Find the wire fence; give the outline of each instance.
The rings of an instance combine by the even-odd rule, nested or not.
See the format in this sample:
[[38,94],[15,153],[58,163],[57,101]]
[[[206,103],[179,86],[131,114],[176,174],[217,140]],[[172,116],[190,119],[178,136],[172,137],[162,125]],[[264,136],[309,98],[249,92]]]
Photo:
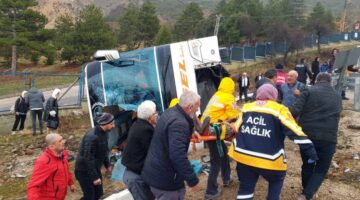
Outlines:
[[[286,41],[282,41],[284,42],[279,42],[275,43],[271,42],[258,43],[252,46],[250,45],[238,46],[234,45],[227,47],[220,48],[220,54],[222,58],[222,63],[231,63],[232,61],[237,62],[244,62],[247,60],[256,60],[257,57],[263,57],[274,56],[277,54],[284,54],[287,50],[290,44]],[[322,45],[328,45],[331,43],[338,43],[348,41],[346,42],[356,41],[360,41],[360,32],[346,32],[344,33],[334,33],[330,35],[320,38],[320,41],[317,40],[315,35],[311,35],[305,38],[302,45],[298,45],[306,48],[313,48],[319,43]]]

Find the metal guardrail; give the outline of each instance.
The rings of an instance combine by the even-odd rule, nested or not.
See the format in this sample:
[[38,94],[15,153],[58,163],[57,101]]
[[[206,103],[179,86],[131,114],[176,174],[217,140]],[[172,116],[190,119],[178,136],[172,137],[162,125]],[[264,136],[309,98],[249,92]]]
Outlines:
[[[350,87],[348,88],[354,89],[355,85],[355,82],[356,78],[360,78],[360,74],[356,74],[354,73],[350,76],[346,76],[344,79],[344,86],[346,87]],[[336,75],[332,75],[332,84],[334,87],[337,83],[339,78],[339,76],[337,73]]]
[[[343,80],[344,81],[343,86],[343,87],[347,87],[353,90],[354,90],[354,110],[356,111],[360,111],[360,74],[358,73],[354,73],[350,76],[345,76]],[[333,75],[332,78],[332,84],[333,86],[337,85],[338,79],[339,79],[339,75]]]

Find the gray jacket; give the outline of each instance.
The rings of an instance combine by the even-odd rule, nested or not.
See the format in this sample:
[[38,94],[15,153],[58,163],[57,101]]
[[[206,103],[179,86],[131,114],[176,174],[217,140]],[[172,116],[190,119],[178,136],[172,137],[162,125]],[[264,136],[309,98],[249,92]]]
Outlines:
[[330,142],[337,143],[337,134],[339,121],[340,117],[340,113],[342,109],[342,102],[340,94],[327,82],[318,82],[313,86],[303,92],[294,105],[289,108],[294,117],[300,116],[298,122],[301,127],[311,140],[317,140]]
[[43,93],[39,90],[35,88],[31,88],[28,92],[26,99],[29,105],[31,111],[32,110],[36,110],[43,109],[45,100]]

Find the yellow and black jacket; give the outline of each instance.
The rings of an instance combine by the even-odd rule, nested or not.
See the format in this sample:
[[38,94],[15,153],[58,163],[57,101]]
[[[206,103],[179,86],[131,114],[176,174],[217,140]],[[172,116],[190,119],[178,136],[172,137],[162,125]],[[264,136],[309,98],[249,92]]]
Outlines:
[[238,133],[234,139],[232,144],[229,150],[228,155],[235,160],[240,163],[251,166],[264,169],[273,170],[286,171],[287,167],[286,162],[286,157],[284,149],[284,140],[286,135],[297,144],[299,144],[301,149],[304,150],[310,157],[317,161],[317,156],[312,143],[297,124],[289,111],[286,107],[273,101],[256,101],[254,102],[245,104],[235,124]]

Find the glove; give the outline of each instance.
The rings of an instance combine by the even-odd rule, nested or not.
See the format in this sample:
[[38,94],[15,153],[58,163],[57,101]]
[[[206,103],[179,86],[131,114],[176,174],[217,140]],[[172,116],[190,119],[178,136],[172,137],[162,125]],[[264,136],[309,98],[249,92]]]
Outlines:
[[307,162],[309,163],[307,164],[315,164],[316,162],[316,160],[314,160],[310,158],[309,158]]
[[51,111],[49,112],[50,116],[55,117],[56,113],[56,111],[52,110],[54,111]]

